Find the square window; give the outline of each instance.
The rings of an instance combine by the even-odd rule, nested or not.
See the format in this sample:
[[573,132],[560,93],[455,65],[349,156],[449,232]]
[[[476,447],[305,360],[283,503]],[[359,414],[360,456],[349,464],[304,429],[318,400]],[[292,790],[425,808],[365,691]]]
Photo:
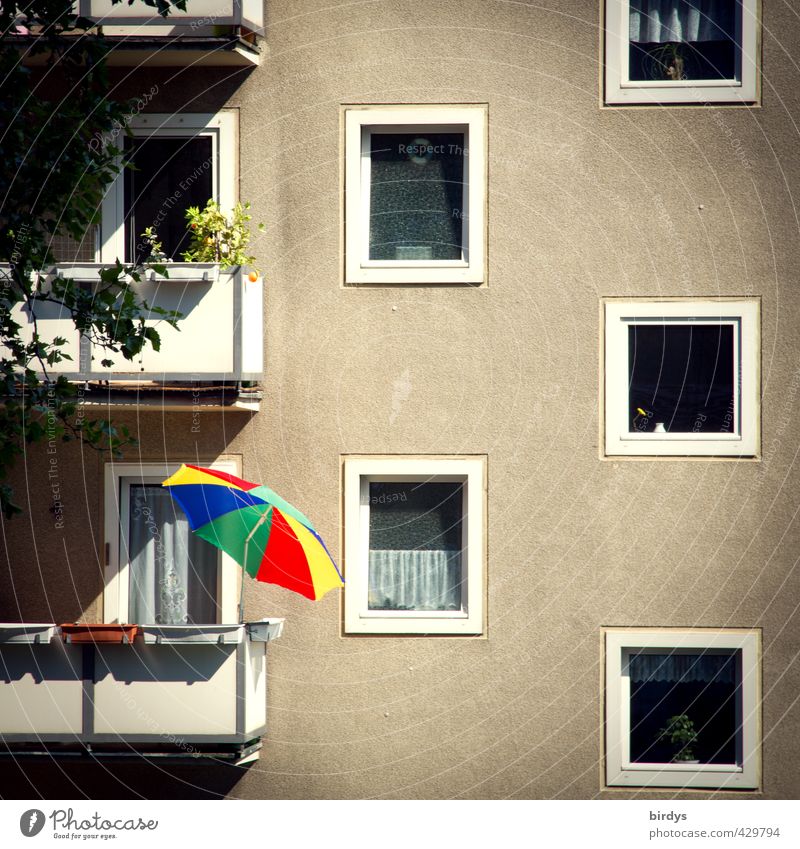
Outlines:
[[[115,463],[106,465],[106,510],[105,519],[107,550],[106,581],[104,595],[104,622],[127,622],[145,625],[191,625],[237,623],[241,569],[230,557],[192,532],[183,509],[160,484],[179,468],[179,464],[151,464]],[[219,461],[210,466],[234,474],[240,474],[234,461]]]
[[429,634],[476,635],[484,632],[484,588],[485,458],[444,458],[363,457],[344,459],[345,559],[345,632],[353,634]]
[[749,789],[758,788],[760,750],[758,745],[759,709],[758,632],[733,630],[610,630],[605,633],[606,655],[606,781],[609,786]]
[[605,394],[605,452],[607,456],[717,456],[752,457],[758,454],[758,423],[759,303],[757,299],[708,301],[690,299],[657,301],[608,299],[604,302]]
[[188,247],[185,212],[189,206],[204,207],[208,199],[215,199],[223,209],[231,209],[236,203],[237,167],[236,114],[224,111],[216,114],[177,113],[173,115],[148,113],[137,116],[131,121],[132,136],[115,142],[123,151],[121,164],[127,164],[111,185],[103,201],[100,246],[97,262],[121,261],[131,263],[144,259],[146,247],[142,234],[146,227],[154,227],[168,257],[176,262],[183,262],[182,254]]
[[605,0],[605,102],[611,104],[639,104],[729,102],[752,103],[757,100],[758,32],[758,0]]
[[485,280],[486,108],[481,106],[382,106],[346,107],[345,112],[345,284],[435,283],[481,283]]

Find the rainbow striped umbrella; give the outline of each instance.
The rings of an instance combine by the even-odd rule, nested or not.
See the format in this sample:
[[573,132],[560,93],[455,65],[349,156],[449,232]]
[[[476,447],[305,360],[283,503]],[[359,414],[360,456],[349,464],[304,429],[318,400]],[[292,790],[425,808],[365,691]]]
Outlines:
[[314,600],[322,598],[329,590],[343,586],[343,580],[324,543],[307,518],[268,487],[249,482],[223,472],[185,464],[162,484],[184,510],[191,528],[196,534],[224,551],[242,566],[247,574],[259,581],[276,584]]

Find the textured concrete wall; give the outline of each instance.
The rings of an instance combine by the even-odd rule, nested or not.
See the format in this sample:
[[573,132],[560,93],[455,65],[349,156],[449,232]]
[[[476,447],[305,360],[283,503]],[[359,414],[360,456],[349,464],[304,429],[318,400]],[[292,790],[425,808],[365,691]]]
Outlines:
[[[200,434],[190,432],[189,414],[122,416],[139,432],[146,460],[241,453],[244,477],[267,482],[310,515],[338,558],[340,551],[340,456],[347,453],[488,454],[488,639],[342,638],[337,593],[316,605],[271,586],[247,584],[248,614],[287,616],[285,636],[270,648],[270,731],[260,761],[242,775],[212,785],[237,797],[619,797],[602,789],[601,627],[606,625],[762,627],[764,642],[764,798],[798,797],[800,746],[800,575],[797,568],[800,347],[797,270],[800,259],[795,194],[800,176],[797,135],[799,19],[785,3],[764,0],[763,105],[759,108],[604,109],[600,107],[599,3],[581,0],[516,3],[481,0],[384,0],[365,4],[269,0],[267,60],[253,72],[147,72],[120,84],[130,93],[161,80],[155,111],[241,109],[241,193],[268,230],[254,242],[266,275],[264,403],[257,416],[202,414]],[[482,288],[342,288],[340,223],[341,103],[472,102],[489,104],[489,285]],[[601,461],[598,446],[599,297],[606,295],[718,295],[762,296],[763,459],[759,461]],[[17,597],[27,618],[50,618],[39,579],[74,583],[48,597],[56,619],[92,614],[101,585],[96,553],[101,541],[101,459],[64,452],[63,474],[70,487],[62,535],[41,503],[5,529],[14,577],[2,576],[3,618],[15,619]],[[171,791],[161,778],[144,785],[179,795],[198,793],[213,780],[199,767]],[[46,499],[46,459],[31,457],[26,483],[35,503]],[[127,781],[134,787],[142,775],[131,766]]]

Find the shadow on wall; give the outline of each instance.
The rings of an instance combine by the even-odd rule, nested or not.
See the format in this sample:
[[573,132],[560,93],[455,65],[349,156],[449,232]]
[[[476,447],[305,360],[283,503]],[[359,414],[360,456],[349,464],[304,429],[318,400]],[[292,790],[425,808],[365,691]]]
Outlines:
[[250,765],[240,767],[215,762],[210,758],[187,764],[162,763],[143,759],[132,762],[96,762],[89,757],[54,760],[45,755],[35,761],[27,759],[0,761],[0,798],[13,800],[42,798],[79,800],[148,799],[214,799],[226,797],[244,776]]
[[190,67],[186,68],[158,67],[139,69],[132,75],[127,68],[110,68],[110,79],[114,96],[118,98],[145,101],[146,111],[155,112],[215,112],[224,107],[235,97],[241,86],[252,73],[255,66],[217,68]]

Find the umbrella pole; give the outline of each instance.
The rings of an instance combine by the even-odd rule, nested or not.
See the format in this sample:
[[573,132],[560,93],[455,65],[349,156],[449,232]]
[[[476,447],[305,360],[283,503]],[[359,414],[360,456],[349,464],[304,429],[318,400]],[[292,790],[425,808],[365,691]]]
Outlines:
[[248,551],[250,541],[256,532],[272,512],[272,507],[263,513],[245,540],[244,547],[244,560],[241,584],[239,609],[240,613],[240,624],[244,622],[244,594],[245,576],[247,573]]

